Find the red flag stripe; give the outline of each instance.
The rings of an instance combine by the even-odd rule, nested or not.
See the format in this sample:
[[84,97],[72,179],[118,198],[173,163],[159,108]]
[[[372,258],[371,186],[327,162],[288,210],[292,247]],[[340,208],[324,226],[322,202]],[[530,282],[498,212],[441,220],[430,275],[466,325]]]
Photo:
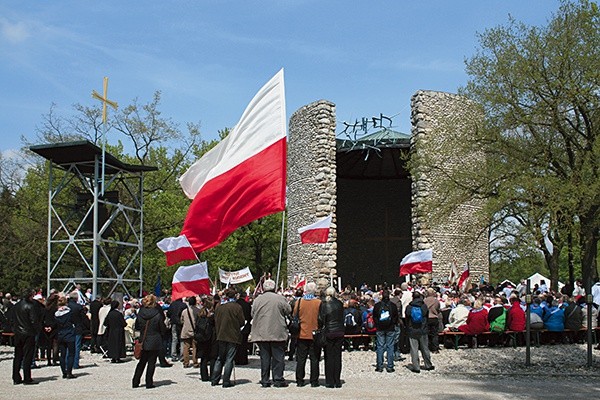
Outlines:
[[301,242],[302,244],[311,243],[325,243],[328,241],[328,237],[330,229],[328,228],[320,228],[314,229],[304,231],[300,234]]
[[184,282],[176,282],[172,283],[172,300],[176,300],[180,298],[188,297],[196,295],[210,295],[210,286],[209,279],[203,279],[201,280],[192,281]]
[[400,276],[411,274],[432,272],[432,261],[431,260],[427,261],[423,261],[405,264],[401,265]]
[[197,258],[196,254],[193,249],[194,248],[188,247],[183,247],[170,251],[165,252],[167,267],[186,260],[193,260]]

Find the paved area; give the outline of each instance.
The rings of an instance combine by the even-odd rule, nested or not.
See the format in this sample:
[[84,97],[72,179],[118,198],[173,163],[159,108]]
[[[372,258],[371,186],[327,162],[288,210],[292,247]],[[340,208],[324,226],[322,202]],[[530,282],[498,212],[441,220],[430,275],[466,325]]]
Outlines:
[[[136,389],[131,389],[131,378],[137,361],[130,358],[122,364],[112,364],[98,355],[82,352],[81,368],[75,371],[77,379],[63,380],[58,366],[46,366],[33,370],[33,378],[40,384],[28,386],[12,384],[11,376],[12,360],[12,348],[2,346],[0,350],[0,399],[119,399],[180,399],[187,398],[230,399],[234,397],[248,399],[314,398],[329,399],[369,399],[373,398],[457,400],[468,399],[593,399],[600,398],[600,374],[597,365],[583,374],[575,373],[566,366],[561,368],[559,359],[555,372],[540,374],[534,369],[512,373],[510,361],[499,371],[486,371],[482,374],[462,371],[461,365],[465,352],[445,351],[443,355],[433,357],[434,364],[439,363],[435,371],[413,374],[405,368],[406,361],[398,362],[394,373],[376,373],[373,367],[375,353],[359,351],[343,354],[344,369],[342,373],[343,387],[339,389],[315,388],[308,386],[298,388],[294,383],[295,362],[286,362],[285,378],[290,382],[289,388],[262,388],[258,383],[260,372],[258,356],[251,356],[249,366],[236,366],[235,373],[236,386],[232,388],[213,387],[199,379],[199,370],[194,368],[184,369],[179,361],[173,368],[157,368],[155,376],[156,389],[145,389],[144,385]],[[491,349],[476,349],[481,356],[479,362],[485,367],[488,357],[495,355]],[[449,359],[455,360],[451,366],[440,364]],[[324,385],[324,374],[320,381]],[[523,360],[513,360],[517,364]]]

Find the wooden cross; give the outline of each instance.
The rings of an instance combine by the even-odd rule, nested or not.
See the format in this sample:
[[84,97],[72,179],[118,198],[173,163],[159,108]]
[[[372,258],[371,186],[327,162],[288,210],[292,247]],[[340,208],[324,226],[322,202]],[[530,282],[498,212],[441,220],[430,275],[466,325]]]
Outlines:
[[101,101],[103,104],[102,121],[104,125],[106,123],[107,107],[106,109],[107,104],[114,108],[116,110],[118,106],[117,102],[112,101],[107,98],[108,77],[104,77],[103,86],[103,97],[94,90],[92,92],[92,97]]

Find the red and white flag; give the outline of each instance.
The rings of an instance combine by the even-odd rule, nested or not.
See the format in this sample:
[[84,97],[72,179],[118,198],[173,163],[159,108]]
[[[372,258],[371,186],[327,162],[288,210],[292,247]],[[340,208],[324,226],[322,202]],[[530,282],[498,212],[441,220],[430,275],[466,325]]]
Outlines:
[[172,300],[197,295],[206,295],[210,294],[210,283],[208,273],[207,262],[202,262],[189,266],[183,266],[178,268],[173,277],[172,284]]
[[455,283],[458,277],[458,274],[456,262],[453,262],[451,266],[450,274],[449,275],[448,280],[450,284],[451,284]]
[[305,244],[308,243],[327,243],[329,234],[332,218],[331,214],[325,218],[321,219],[314,223],[297,229],[301,239],[301,243]]
[[463,271],[458,281],[458,288],[459,288],[463,291],[465,291],[465,287],[462,286],[466,286],[468,279],[470,275],[469,265],[470,264],[466,263],[463,269]]
[[300,281],[296,283],[295,288],[296,289],[297,289],[301,288],[305,286],[307,282],[305,277],[300,280]]
[[285,210],[286,166],[286,119],[283,68],[268,82],[259,91],[248,105],[237,125],[233,128],[229,135],[190,167],[179,179],[182,189],[189,198],[193,199],[184,222],[182,233],[186,235],[196,252],[204,251],[219,244],[238,228],[262,217]]
[[400,264],[400,276],[411,274],[420,273],[425,273],[432,272],[432,249],[423,250],[412,252],[403,258]]
[[181,235],[177,237],[171,237],[165,238],[158,242],[156,246],[165,253],[167,266],[170,266],[185,260],[197,260],[197,255],[185,235]]

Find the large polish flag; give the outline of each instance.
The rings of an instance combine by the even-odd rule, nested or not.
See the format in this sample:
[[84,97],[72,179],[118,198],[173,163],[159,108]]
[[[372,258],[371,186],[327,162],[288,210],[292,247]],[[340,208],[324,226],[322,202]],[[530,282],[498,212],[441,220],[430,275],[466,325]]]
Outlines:
[[181,298],[198,295],[206,295],[210,294],[210,287],[207,263],[204,262],[203,262],[189,266],[183,266],[178,268],[173,277],[172,284],[172,301]]
[[285,210],[286,160],[286,127],[284,79],[283,68],[260,89],[247,107],[238,123],[232,130],[228,136],[196,162],[179,179],[183,190],[188,197],[193,200],[187,214],[182,231],[188,238],[197,253],[215,246],[224,240],[236,229],[262,217]]
[[400,276],[411,274],[420,273],[425,273],[432,272],[432,249],[423,250],[412,252],[403,258],[400,264]]
[[328,217],[323,218],[312,224],[302,227],[297,230],[300,235],[301,241],[302,244],[311,243],[327,243],[332,219],[332,217],[330,214]]
[[197,255],[185,235],[181,235],[177,237],[171,237],[165,238],[158,242],[157,245],[165,254],[167,267],[182,261],[189,260],[197,260]]

